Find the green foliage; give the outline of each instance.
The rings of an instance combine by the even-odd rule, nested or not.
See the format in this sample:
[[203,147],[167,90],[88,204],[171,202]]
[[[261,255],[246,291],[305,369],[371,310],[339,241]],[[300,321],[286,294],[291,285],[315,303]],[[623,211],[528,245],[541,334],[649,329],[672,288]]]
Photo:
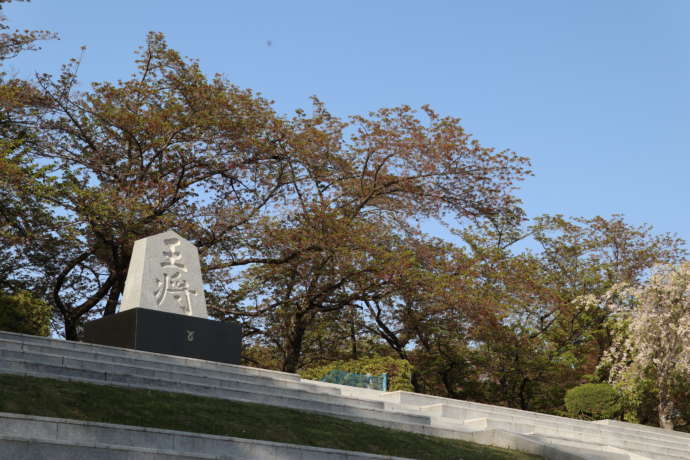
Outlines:
[[42,300],[32,297],[31,294],[25,291],[21,291],[11,295],[0,295],[0,330],[44,336],[49,335],[49,330],[51,315],[51,307]]
[[604,383],[588,383],[573,388],[567,391],[565,397],[565,405],[569,416],[589,420],[598,420],[615,418],[619,416],[623,408],[620,396],[617,390],[611,385]]
[[625,385],[618,383],[614,385],[620,395],[623,408],[623,420],[632,423],[639,423],[649,425],[658,426],[658,390],[655,386],[654,380],[647,375],[640,375],[635,381]]
[[321,379],[334,370],[342,370],[348,372],[364,374],[379,375],[384,373],[388,374],[389,380],[388,391],[412,391],[411,377],[413,368],[408,361],[385,356],[379,356],[371,358],[365,358],[357,360],[345,361],[336,361],[324,366],[299,370],[299,374],[302,378],[316,380]]
[[[514,193],[514,184],[530,175],[528,158],[484,148],[463,129],[458,118],[441,116],[426,106],[418,113],[406,105],[345,119],[333,116],[316,97],[311,114],[299,109],[293,117],[277,114],[270,101],[219,76],[207,77],[199,63],[169,48],[162,33],[151,33],[137,55],[135,73],[127,81],[102,81],[78,92],[79,59],[70,60],[56,78],[43,73],[29,82],[0,73],[0,292],[51,292],[50,302],[70,341],[79,338],[80,325],[92,314],[114,314],[121,299],[134,240],[172,228],[200,247],[210,315],[243,323],[245,363],[292,372],[303,366],[302,376],[319,379],[335,368],[354,373],[389,374],[392,388],[552,413],[562,411],[565,392],[596,371],[596,381],[616,382],[626,417],[647,424],[661,417],[669,423],[690,424],[688,369],[670,372],[627,358],[648,355],[659,337],[672,343],[685,331],[687,306],[672,295],[664,305],[673,318],[656,322],[656,330],[641,323],[661,315],[636,315],[639,333],[628,336],[617,328],[608,292],[613,285],[641,286],[656,264],[676,264],[688,256],[681,240],[670,234],[654,234],[650,225],[632,226],[621,216],[582,218],[547,215],[528,221]],[[27,318],[38,322],[34,333],[46,333],[49,310],[22,294],[0,303],[0,328],[27,331]],[[43,31],[11,32],[0,12],[0,63],[55,36]],[[461,245],[423,235],[412,222],[437,218],[464,240]],[[530,237],[539,249],[522,250],[514,244]],[[348,361],[338,361],[373,354],[399,357]],[[673,358],[661,360],[680,365],[690,360]],[[613,360],[599,362],[611,347]],[[594,416],[586,406],[577,416]]]

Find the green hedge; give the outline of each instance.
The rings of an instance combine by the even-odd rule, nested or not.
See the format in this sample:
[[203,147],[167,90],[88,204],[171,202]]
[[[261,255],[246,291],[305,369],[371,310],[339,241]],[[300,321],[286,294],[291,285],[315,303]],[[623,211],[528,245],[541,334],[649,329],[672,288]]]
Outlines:
[[52,311],[50,306],[42,300],[34,298],[31,294],[25,291],[20,291],[14,294],[0,294],[0,330],[43,336],[47,336],[50,331],[50,322]]
[[412,391],[413,387],[411,383],[412,367],[408,361],[391,357],[379,356],[380,357],[365,358],[357,360],[345,361],[334,361],[325,366],[302,369],[297,372],[302,378],[314,380],[320,380],[330,372],[336,369],[348,372],[363,374],[380,375],[384,373],[388,374],[388,391]]
[[568,416],[581,419],[592,420],[612,419],[619,417],[623,409],[623,405],[618,391],[611,385],[604,383],[588,383],[573,388],[567,391],[565,398],[565,404]]

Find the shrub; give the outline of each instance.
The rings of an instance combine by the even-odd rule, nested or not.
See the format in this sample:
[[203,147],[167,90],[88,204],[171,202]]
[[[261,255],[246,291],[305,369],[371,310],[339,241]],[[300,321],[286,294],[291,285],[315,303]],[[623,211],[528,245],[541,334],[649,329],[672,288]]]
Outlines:
[[302,378],[314,380],[319,380],[323,378],[333,370],[340,370],[353,373],[376,375],[380,375],[384,373],[388,374],[388,391],[412,391],[413,387],[411,383],[412,367],[408,361],[384,356],[378,356],[371,358],[365,358],[357,360],[345,361],[335,361],[324,366],[312,368],[303,369],[298,372]]
[[588,420],[597,420],[617,418],[621,414],[623,407],[620,395],[614,387],[606,383],[588,383],[569,389],[565,396],[565,404],[568,416]]
[[0,330],[44,336],[48,335],[50,330],[51,308],[48,304],[41,300],[35,298],[25,291],[20,291],[14,294],[0,294]]

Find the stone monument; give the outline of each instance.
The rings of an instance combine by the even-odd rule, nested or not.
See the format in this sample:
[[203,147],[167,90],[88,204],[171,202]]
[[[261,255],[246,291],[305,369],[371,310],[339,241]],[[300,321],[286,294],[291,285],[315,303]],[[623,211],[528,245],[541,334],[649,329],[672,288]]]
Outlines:
[[208,319],[199,259],[197,248],[172,230],[135,241],[125,284],[120,313],[87,323],[84,332],[84,341],[95,343],[238,364],[240,359],[241,330],[240,325]]
[[172,230],[163,233],[139,240],[135,242],[127,276],[120,311],[124,311],[134,308],[145,308],[203,318],[208,318],[197,248]]

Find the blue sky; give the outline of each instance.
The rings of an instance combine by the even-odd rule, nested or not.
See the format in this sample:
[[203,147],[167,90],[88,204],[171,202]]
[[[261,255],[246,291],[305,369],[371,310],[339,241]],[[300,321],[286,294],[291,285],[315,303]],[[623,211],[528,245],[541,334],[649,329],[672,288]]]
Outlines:
[[61,41],[46,43],[42,51],[12,60],[9,68],[24,77],[35,71],[58,73],[60,64],[79,54],[80,45],[88,47],[80,72],[82,81],[125,79],[133,70],[133,51],[143,43],[147,30],[165,32],[170,45],[188,56],[198,58],[207,73],[222,73],[239,86],[252,88],[273,101],[281,114],[309,106],[309,96],[317,95],[336,116],[363,113],[385,106],[429,104],[442,114],[461,117],[463,126],[485,145],[512,150],[531,158],[535,175],[522,184],[519,194],[530,217],[550,212],[585,217],[623,213],[633,224],[650,223],[660,232],[673,232],[690,241],[689,177],[690,164],[690,2],[684,0],[526,1],[267,1],[233,2],[229,1],[123,0],[118,2],[34,0],[30,4],[13,3],[3,9],[14,27],[47,29],[60,33]]

